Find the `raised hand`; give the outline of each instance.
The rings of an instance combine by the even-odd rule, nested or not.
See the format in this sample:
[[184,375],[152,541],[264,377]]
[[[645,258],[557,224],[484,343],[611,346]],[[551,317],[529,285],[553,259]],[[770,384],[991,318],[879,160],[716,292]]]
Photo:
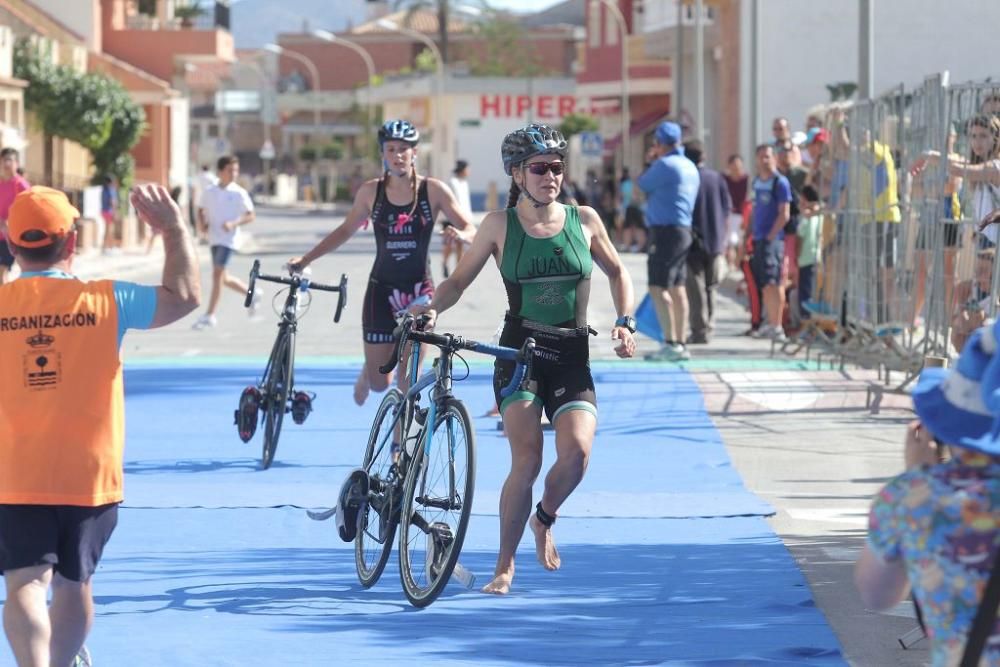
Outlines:
[[181,211],[170,195],[167,189],[157,184],[148,184],[133,187],[130,196],[130,200],[141,220],[155,230],[165,232],[182,229],[185,225]]

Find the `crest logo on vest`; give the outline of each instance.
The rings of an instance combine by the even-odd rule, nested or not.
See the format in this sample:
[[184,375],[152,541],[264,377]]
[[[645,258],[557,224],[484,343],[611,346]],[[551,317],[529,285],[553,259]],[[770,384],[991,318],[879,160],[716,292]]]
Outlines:
[[24,382],[26,388],[37,391],[52,389],[61,381],[61,356],[59,352],[50,348],[56,339],[40,330],[36,334],[25,339],[26,342],[31,349],[24,354],[23,361]]

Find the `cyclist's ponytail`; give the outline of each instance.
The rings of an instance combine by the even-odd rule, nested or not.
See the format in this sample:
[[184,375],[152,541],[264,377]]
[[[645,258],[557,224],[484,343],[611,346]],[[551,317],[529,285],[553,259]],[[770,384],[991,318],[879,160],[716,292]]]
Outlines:
[[515,207],[520,197],[521,190],[517,183],[512,179],[507,202],[506,208],[511,208]]

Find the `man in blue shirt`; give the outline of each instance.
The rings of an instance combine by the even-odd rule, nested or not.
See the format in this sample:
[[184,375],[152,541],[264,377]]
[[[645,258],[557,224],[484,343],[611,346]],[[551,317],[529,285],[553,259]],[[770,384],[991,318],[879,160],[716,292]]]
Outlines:
[[788,180],[777,171],[774,150],[770,144],[762,144],[756,148],[756,160],[757,174],[752,186],[753,208],[751,227],[753,246],[751,268],[756,286],[762,290],[764,307],[766,314],[766,324],[753,334],[758,338],[771,338],[779,342],[787,341],[781,324],[784,305],[783,270],[784,256],[784,228],[790,217],[791,187]]
[[650,236],[647,264],[649,291],[664,337],[662,348],[646,357],[651,360],[675,361],[689,359],[690,355],[685,345],[684,329],[688,319],[688,303],[685,285],[687,254],[692,242],[692,215],[700,180],[697,168],[684,155],[681,143],[681,127],[674,122],[662,122],[654,134],[655,142],[647,154],[649,165],[637,182],[647,197],[646,220]]

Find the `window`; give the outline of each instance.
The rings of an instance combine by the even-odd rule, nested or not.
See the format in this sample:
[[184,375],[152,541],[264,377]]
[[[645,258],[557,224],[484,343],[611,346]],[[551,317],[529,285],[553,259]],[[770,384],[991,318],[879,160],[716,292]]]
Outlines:
[[218,124],[214,123],[210,123],[207,128],[207,136],[210,138],[215,138],[219,137],[219,129]]

